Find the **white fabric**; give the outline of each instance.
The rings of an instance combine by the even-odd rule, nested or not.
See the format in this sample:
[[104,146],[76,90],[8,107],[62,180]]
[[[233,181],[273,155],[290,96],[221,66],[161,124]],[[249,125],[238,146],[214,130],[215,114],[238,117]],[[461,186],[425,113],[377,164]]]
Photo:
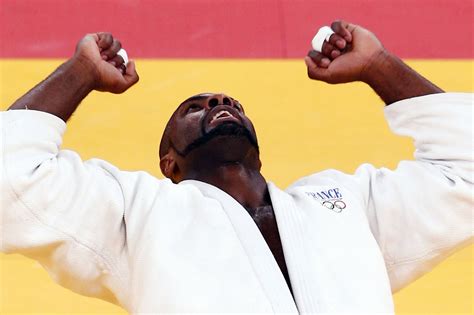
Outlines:
[[[473,241],[472,94],[439,94],[405,100],[386,107],[386,115],[393,132],[415,138],[417,161],[403,161],[395,170],[379,169],[363,164],[353,176],[330,170],[301,179],[284,192],[269,182],[269,189],[276,216],[294,295],[294,301],[276,262],[253,220],[234,199],[216,187],[198,181],[185,181],[176,185],[167,180],[159,180],[143,172],[124,172],[101,160],[82,161],[75,152],[59,149],[66,124],[54,116],[36,111],[15,110],[1,113],[1,216],[0,251],[8,253],[20,253],[38,260],[57,282],[79,293],[102,298],[119,304],[132,313],[198,312],[291,313],[393,313],[391,293],[413,281],[455,250]],[[326,208],[322,202],[344,201],[346,208],[339,212]]]
[[121,48],[117,53],[117,55],[120,55],[124,61],[123,64],[126,65],[127,65],[129,60],[128,58],[127,51],[126,53],[125,49]]
[[314,50],[318,52],[322,52],[322,47],[325,41],[328,42],[331,36],[334,32],[331,28],[327,26],[324,26],[319,29],[317,33],[314,37],[312,41],[312,46]]

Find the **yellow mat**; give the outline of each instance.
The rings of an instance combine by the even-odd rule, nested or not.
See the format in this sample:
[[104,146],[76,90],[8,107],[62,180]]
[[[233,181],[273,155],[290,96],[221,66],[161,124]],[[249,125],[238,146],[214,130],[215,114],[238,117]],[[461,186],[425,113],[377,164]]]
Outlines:
[[[393,136],[384,122],[382,102],[369,88],[360,83],[332,86],[307,79],[305,66],[302,60],[137,60],[137,67],[141,77],[139,84],[121,96],[94,92],[83,103],[71,120],[65,137],[64,146],[79,152],[84,159],[99,157],[127,170],[145,170],[161,178],[158,163],[158,145],[165,124],[175,107],[188,96],[205,91],[226,93],[238,99],[255,124],[261,147],[264,176],[283,188],[299,177],[330,167],[351,173],[361,163],[368,162],[378,166],[394,168],[401,159],[412,159],[413,147],[409,139]],[[120,308],[98,300],[81,297],[54,284],[36,262],[15,255],[0,255],[0,314],[29,313],[88,313],[124,314]],[[473,314],[474,246],[470,246],[454,255],[430,273],[395,295],[397,314]],[[0,61],[0,108],[5,109],[15,100],[59,65],[61,60],[4,60]],[[444,89],[450,91],[473,91],[473,60],[409,60],[409,64]]]

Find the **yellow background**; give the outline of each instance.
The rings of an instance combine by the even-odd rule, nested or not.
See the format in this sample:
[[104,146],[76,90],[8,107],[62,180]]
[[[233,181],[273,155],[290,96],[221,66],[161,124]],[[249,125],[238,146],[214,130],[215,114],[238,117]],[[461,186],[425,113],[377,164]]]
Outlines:
[[[369,88],[360,83],[332,86],[307,79],[304,63],[300,60],[266,60],[137,60],[137,67],[141,77],[140,83],[121,96],[94,92],[84,102],[68,124],[63,146],[80,152],[84,159],[99,157],[127,170],[145,170],[161,178],[158,165],[158,145],[165,123],[176,106],[188,96],[206,91],[227,93],[240,101],[255,124],[261,147],[264,176],[283,188],[299,177],[324,169],[333,168],[352,173],[358,165],[365,162],[392,168],[402,159],[411,159],[413,148],[411,140],[392,135],[383,119],[383,104]],[[27,313],[124,313],[120,308],[98,300],[79,296],[54,284],[37,263],[17,255],[0,255],[0,314]],[[395,295],[396,314],[473,314],[474,245],[455,254],[430,273]],[[58,66],[62,60],[4,60],[0,61],[0,107],[4,109]],[[410,65],[446,90],[471,92],[473,88],[473,60],[409,60]]]

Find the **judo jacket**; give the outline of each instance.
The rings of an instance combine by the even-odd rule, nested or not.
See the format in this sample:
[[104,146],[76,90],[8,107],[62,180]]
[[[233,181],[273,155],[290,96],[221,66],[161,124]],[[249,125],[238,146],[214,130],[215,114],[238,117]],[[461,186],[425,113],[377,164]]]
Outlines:
[[268,246],[248,212],[233,198],[218,188],[203,182],[187,180],[175,185],[168,179],[158,179],[144,172],[125,172],[98,158],[83,162],[77,153],[60,149],[65,123],[53,115],[33,110],[14,110],[1,113],[1,205],[0,250],[5,253],[19,253],[37,260],[58,283],[79,293],[117,303],[131,313],[170,313],[177,312],[226,313],[393,313],[392,294],[426,272],[457,249],[473,242],[473,201],[472,94],[445,93],[407,99],[385,107],[385,115],[394,133],[415,138],[415,161],[401,161],[395,171],[363,164],[352,176],[335,170],[327,170],[301,179],[284,191],[269,182],[268,186],[275,214],[294,295],[294,299]]

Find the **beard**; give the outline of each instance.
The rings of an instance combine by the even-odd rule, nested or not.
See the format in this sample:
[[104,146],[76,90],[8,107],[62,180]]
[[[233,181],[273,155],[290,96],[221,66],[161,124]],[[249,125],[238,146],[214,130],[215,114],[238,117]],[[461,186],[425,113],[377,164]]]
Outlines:
[[221,137],[231,137],[242,138],[246,139],[253,148],[259,153],[259,146],[256,138],[248,129],[241,125],[234,122],[224,122],[205,134],[203,127],[203,136],[195,140],[187,146],[184,150],[180,152],[175,147],[175,151],[181,156],[184,157],[193,151],[207,144],[214,139]]

